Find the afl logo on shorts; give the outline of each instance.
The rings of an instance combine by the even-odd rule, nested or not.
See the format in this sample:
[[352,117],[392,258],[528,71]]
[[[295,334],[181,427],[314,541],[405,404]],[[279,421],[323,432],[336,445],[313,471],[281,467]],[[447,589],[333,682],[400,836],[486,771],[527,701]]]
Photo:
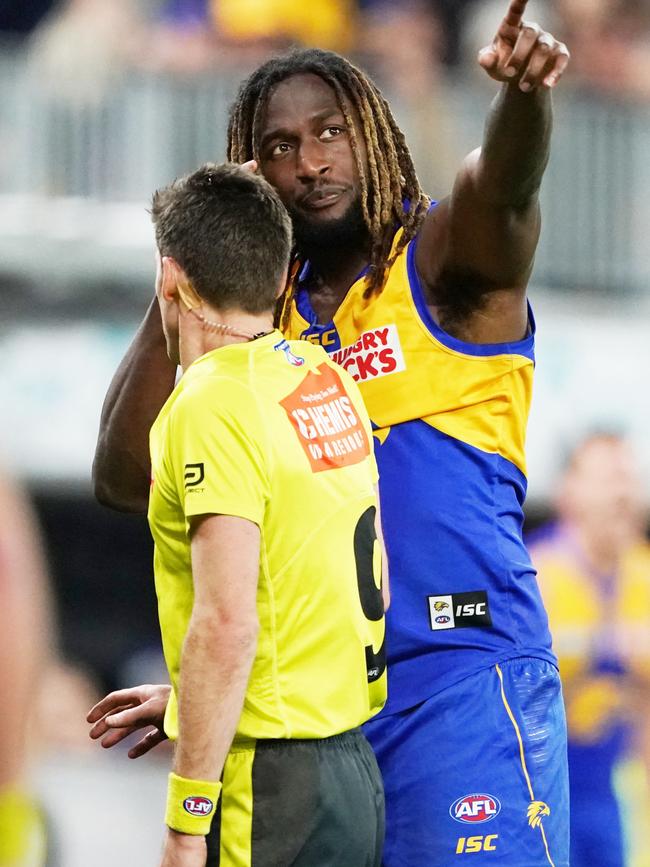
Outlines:
[[184,809],[193,816],[204,817],[209,816],[212,812],[214,808],[213,802],[208,798],[201,796],[190,796],[184,800],[183,805]]
[[452,805],[450,809],[450,816],[454,819],[460,822],[470,824],[477,824],[489,821],[496,817],[499,813],[501,809],[501,805],[498,799],[490,794],[476,794],[468,795],[458,799]]
[[438,624],[445,624],[450,622],[450,617],[446,615],[440,615],[435,618],[435,622]]

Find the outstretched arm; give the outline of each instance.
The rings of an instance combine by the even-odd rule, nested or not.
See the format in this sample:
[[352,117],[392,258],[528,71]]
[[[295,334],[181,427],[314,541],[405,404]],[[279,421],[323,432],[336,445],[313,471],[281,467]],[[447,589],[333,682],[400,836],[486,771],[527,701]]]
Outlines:
[[25,768],[27,722],[33,707],[36,687],[48,649],[50,627],[49,604],[45,566],[37,531],[30,508],[21,493],[4,478],[0,478],[0,513],[2,517],[0,528],[0,594],[2,601],[0,608],[0,686],[2,690],[3,704],[0,720],[0,791],[5,787],[22,781],[21,776]]
[[26,864],[38,838],[42,836],[41,823],[37,810],[26,789],[29,720],[33,711],[42,670],[48,651],[50,627],[49,601],[44,563],[32,516],[27,503],[19,492],[0,477],[0,600],[0,686],[2,697],[2,709],[0,713],[0,864]]
[[112,380],[103,405],[98,438],[93,466],[93,479],[95,495],[100,502],[117,510],[129,512],[147,512],[150,478],[149,431],[161,408],[174,387],[176,368],[168,358],[158,304],[154,298],[136,335]]
[[458,175],[451,196],[430,213],[423,228],[416,265],[428,289],[434,313],[444,328],[448,324],[457,336],[476,342],[497,342],[521,339],[527,328],[525,293],[540,232],[538,193],[549,156],[552,124],[551,91],[560,79],[570,59],[566,47],[535,24],[523,21],[527,0],[513,0],[491,45],[480,53],[479,62],[486,72],[503,86],[488,115],[482,148],[468,155]]

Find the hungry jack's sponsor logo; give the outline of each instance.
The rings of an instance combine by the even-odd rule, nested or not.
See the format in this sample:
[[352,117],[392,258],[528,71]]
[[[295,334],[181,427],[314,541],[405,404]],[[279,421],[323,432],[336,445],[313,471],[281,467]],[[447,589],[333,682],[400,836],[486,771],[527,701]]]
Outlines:
[[358,382],[363,382],[405,370],[406,367],[396,325],[392,324],[364,331],[354,344],[330,351],[330,357],[345,369]]
[[369,439],[350,397],[346,392],[339,375],[329,364],[323,363],[315,370],[308,373],[297,388],[280,402],[286,412],[314,472],[352,465],[360,462],[370,454]]

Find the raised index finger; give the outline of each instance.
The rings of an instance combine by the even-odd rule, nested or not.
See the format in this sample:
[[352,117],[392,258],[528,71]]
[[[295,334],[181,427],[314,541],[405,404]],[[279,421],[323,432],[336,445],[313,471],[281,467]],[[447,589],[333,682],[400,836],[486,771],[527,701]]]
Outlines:
[[511,0],[509,8],[504,19],[505,24],[512,27],[517,27],[521,24],[528,0]]

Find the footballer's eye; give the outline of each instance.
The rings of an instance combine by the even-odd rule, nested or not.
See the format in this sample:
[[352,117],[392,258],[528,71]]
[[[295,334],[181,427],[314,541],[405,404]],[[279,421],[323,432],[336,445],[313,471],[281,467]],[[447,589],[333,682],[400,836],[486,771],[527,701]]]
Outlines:
[[280,142],[274,145],[271,151],[271,156],[273,157],[282,155],[286,153],[291,149],[291,145],[286,142]]
[[321,140],[327,141],[337,137],[344,133],[345,129],[339,126],[327,126],[323,131],[320,136]]

